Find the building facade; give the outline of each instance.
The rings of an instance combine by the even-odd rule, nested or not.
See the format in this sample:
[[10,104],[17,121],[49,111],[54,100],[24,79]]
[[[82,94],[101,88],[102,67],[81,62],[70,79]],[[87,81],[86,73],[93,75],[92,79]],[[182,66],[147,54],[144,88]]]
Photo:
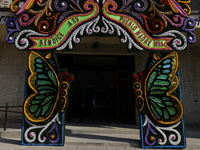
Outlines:
[[[132,52],[128,51],[126,45],[120,44],[118,37],[106,37],[91,36],[87,37],[83,37],[80,44],[74,47],[73,51],[63,52],[56,52],[59,63],[59,65],[67,68],[72,74],[83,73],[76,78],[75,74],[75,81],[70,93],[71,94],[67,113],[68,122],[69,121],[81,122],[81,109],[87,105],[84,99],[92,93],[92,97],[98,97],[101,103],[103,98],[107,97],[112,101],[106,106],[113,111],[111,111],[113,122],[118,123],[138,124],[138,117],[137,110],[134,105],[134,101],[130,94],[126,97],[120,96],[120,92],[123,92],[122,85],[127,85],[132,93],[132,88],[129,83],[132,85],[132,78],[130,77],[133,72],[139,72],[144,70],[149,53],[150,52]],[[28,70],[27,64],[29,51],[20,51],[16,49],[14,45],[10,45],[5,42],[6,31],[6,27],[5,23],[8,17],[13,15],[8,11],[9,1],[1,1],[0,4],[1,9],[0,40],[0,82],[1,80],[0,89],[0,106],[5,106],[7,102],[9,106],[22,106],[24,101],[25,70]],[[191,5],[192,11],[191,16],[196,20],[196,27],[195,34],[197,38],[196,43],[192,45],[185,51],[179,52],[179,68],[181,79],[182,96],[184,111],[184,117],[186,126],[195,126],[200,125],[200,91],[199,93],[200,85],[200,79],[198,78],[200,70],[200,61],[198,56],[200,48],[200,28],[200,17],[198,5],[200,2],[197,0],[192,0]],[[15,121],[20,122],[22,118],[22,114],[8,113],[8,122],[11,122]],[[4,113],[0,111],[0,117],[2,121],[4,118]],[[96,85],[103,87],[92,89],[95,85],[91,85],[96,82]],[[88,104],[88,108],[92,114],[92,111],[90,105],[95,103]],[[14,108],[11,110],[21,111],[21,108]],[[94,66],[99,66],[98,70],[94,70]],[[88,78],[87,73],[92,76]],[[97,101],[95,105],[99,105]],[[102,104],[100,109],[103,109]],[[108,68],[106,69],[101,69],[102,68]]]

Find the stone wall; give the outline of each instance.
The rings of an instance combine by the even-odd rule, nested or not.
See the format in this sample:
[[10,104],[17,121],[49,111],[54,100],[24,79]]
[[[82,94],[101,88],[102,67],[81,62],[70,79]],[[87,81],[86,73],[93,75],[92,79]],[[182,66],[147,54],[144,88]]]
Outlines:
[[[15,48],[13,44],[7,44],[3,42],[0,42],[0,102],[0,106],[5,106],[7,101],[9,104],[9,106],[22,106],[23,104],[25,77],[25,72],[27,69],[28,51],[20,51]],[[194,46],[189,49],[183,52],[179,52],[179,69],[181,78],[182,92],[184,111],[185,122],[187,126],[195,126],[200,125],[200,90],[199,92],[200,86],[200,80],[199,76],[200,70],[200,59],[198,55],[200,52],[199,47],[194,47]],[[64,53],[69,54],[76,54],[83,55],[81,54],[98,55],[136,55],[136,68],[137,72],[143,71],[148,57],[149,52],[128,52],[126,49],[126,45],[120,44],[106,45],[100,44],[99,49],[94,49],[91,44],[81,44],[75,47],[74,51]],[[8,123],[16,120],[21,120],[23,114],[12,113],[8,113]],[[4,119],[4,113],[0,111],[0,120]],[[22,108],[15,108],[10,110],[22,111]],[[4,123],[1,120],[0,123]]]

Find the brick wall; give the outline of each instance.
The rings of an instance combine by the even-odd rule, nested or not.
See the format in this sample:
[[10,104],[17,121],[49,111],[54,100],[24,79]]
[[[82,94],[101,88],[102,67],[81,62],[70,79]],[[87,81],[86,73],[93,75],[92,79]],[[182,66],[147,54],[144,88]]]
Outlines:
[[[10,45],[6,43],[2,42],[0,42],[0,106],[5,106],[7,101],[9,106],[14,106],[18,105],[23,106],[24,88],[25,74],[25,70],[27,70],[27,66],[28,52],[24,51],[19,51],[13,46],[15,45]],[[12,120],[17,120],[22,119],[22,114],[14,113],[8,113],[8,122]],[[22,111],[22,108],[11,108],[8,110]],[[4,118],[4,113],[0,111],[0,118]]]
[[[24,90],[25,76],[25,72],[27,69],[27,61],[29,52],[16,50],[16,48],[11,43],[10,45],[0,41],[0,102],[0,106],[4,106],[7,102],[11,105],[23,105]],[[187,126],[196,125],[200,125],[200,109],[199,111],[200,105],[200,80],[199,76],[200,72],[200,59],[198,55],[199,53],[199,47],[189,47],[191,48],[183,52],[179,52],[179,69],[181,78],[182,92],[184,111],[185,122]],[[137,72],[142,71],[144,69],[149,52],[128,52],[125,45],[121,44],[111,45],[102,45],[97,49],[94,50],[91,45],[88,44],[86,45],[81,44],[75,47],[74,51],[68,53],[74,54],[73,53],[79,54],[106,55],[120,55],[124,54],[129,55],[136,55],[136,66]],[[21,120],[21,114],[17,114],[9,113],[8,116],[8,121],[12,121],[16,119]],[[4,113],[0,112],[0,120],[4,119]],[[16,110],[20,111],[21,109],[17,108],[11,110]]]
[[200,90],[199,92],[200,86],[200,77],[199,79],[200,73],[200,57],[199,59],[200,51],[200,47],[192,47],[192,45],[189,49],[183,52],[179,52],[179,67],[181,82],[183,102],[184,112],[185,121],[186,125],[192,125],[199,126],[200,124]]

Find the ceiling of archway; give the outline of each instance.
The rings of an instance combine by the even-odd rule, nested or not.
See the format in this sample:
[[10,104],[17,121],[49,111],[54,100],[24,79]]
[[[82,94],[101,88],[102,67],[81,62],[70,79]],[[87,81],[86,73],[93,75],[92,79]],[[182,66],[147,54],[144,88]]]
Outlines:
[[189,6],[189,1],[177,0],[80,0],[71,0],[67,1],[59,0],[26,0],[24,4],[20,7],[17,5],[24,0],[14,0],[11,6],[11,11],[16,12],[16,18],[10,18],[7,22],[7,29],[8,33],[5,40],[9,43],[15,43],[16,48],[20,50],[58,50],[56,51],[71,50],[77,44],[81,43],[81,37],[93,35],[98,36],[118,36],[121,43],[126,43],[129,50],[144,50],[169,51],[186,50],[188,43],[194,43],[196,39],[194,33],[195,21],[187,16],[192,12]]

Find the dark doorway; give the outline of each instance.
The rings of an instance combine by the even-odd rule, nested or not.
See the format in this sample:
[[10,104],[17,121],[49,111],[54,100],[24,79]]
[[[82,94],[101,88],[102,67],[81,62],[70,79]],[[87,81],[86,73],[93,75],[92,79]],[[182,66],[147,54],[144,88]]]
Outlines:
[[119,57],[119,87],[118,94],[119,92],[118,98],[119,96],[118,105],[118,111],[119,109],[118,119],[120,123],[129,124],[135,124],[135,101],[133,91],[133,79],[131,75],[135,72],[135,56],[123,56]]
[[72,94],[73,92],[72,99],[73,97],[72,116],[78,118],[77,123],[103,124],[110,124],[111,118],[115,123],[117,118],[117,87],[118,81],[117,83],[118,76],[117,78],[118,70],[118,61],[117,57],[107,56],[74,56],[73,71],[75,78],[73,85]]
[[119,123],[134,124],[135,118],[134,102],[132,84],[132,80],[131,75],[135,70],[135,56],[105,56],[73,55],[69,55],[57,54],[58,61],[60,68],[64,68],[68,69],[68,72],[74,74],[75,78],[72,84],[70,92],[69,103],[67,110],[67,120],[74,123],[89,124],[104,124]]

